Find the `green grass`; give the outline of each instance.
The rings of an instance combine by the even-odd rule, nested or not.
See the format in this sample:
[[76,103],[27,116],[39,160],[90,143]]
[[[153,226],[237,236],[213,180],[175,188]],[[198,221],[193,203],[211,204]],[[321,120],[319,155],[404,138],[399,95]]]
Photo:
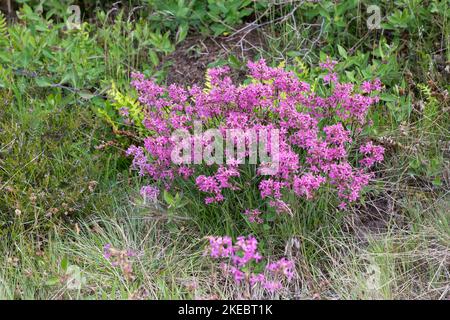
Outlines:
[[[192,247],[195,239],[165,230],[164,224],[134,208],[122,208],[115,212],[98,213],[92,218],[80,221],[76,230],[64,228],[45,241],[40,251],[36,252],[38,244],[32,240],[22,236],[11,243],[2,243],[2,249],[9,253],[0,260],[0,280],[2,284],[0,291],[0,298],[5,299],[127,299],[131,298],[154,299],[169,299],[192,298],[208,289],[209,285],[202,269],[202,262],[198,257],[202,255]],[[114,267],[103,256],[103,246],[109,242],[118,249],[133,249],[138,255],[132,259],[134,281],[128,280],[119,267]],[[196,292],[190,292],[190,282],[200,285]],[[173,243],[172,238],[178,238],[181,240]],[[79,275],[73,273],[78,268]]]
[[[186,224],[178,225],[176,229],[167,224],[167,220],[154,213],[152,208],[131,205],[130,198],[112,205],[114,212],[101,212],[79,221],[76,228],[62,228],[46,240],[29,239],[24,233],[15,240],[2,242],[2,251],[7,253],[0,258],[0,299],[200,299],[218,297],[227,299],[244,297],[241,289],[222,276],[207,257],[203,257],[201,247],[206,242],[196,236],[197,232]],[[409,228],[400,229],[393,223],[389,223],[387,231],[375,234],[368,233],[358,237],[341,230],[321,229],[315,234],[295,235],[286,244],[286,254],[297,261],[297,276],[287,291],[271,298],[313,298],[336,299],[442,299],[448,297],[450,276],[448,265],[450,242],[448,204],[443,202],[427,215],[411,219]],[[138,254],[132,259],[134,281],[127,280],[120,267],[114,267],[102,255],[103,246],[108,243],[118,249],[131,249]],[[252,298],[268,297],[259,292],[254,292]]]
[[389,225],[388,230],[380,234],[368,235],[368,239],[361,240],[342,238],[336,238],[332,240],[337,248],[341,248],[347,253],[342,256],[341,252],[332,250],[330,254],[335,256],[336,261],[329,270],[333,290],[338,293],[340,298],[351,299],[448,299],[450,275],[447,267],[449,259],[449,224],[448,203],[441,203],[442,207],[434,211],[429,211],[427,216],[411,220],[408,228],[399,228],[395,225]]

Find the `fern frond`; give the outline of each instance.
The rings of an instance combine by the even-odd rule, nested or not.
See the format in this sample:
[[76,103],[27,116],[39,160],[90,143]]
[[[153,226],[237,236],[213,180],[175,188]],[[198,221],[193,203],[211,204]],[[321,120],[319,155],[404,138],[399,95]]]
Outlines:
[[1,41],[7,38],[8,35],[7,22],[6,18],[2,12],[0,12],[0,41]]
[[304,77],[307,77],[309,72],[309,68],[308,67],[299,57],[295,57],[294,60],[294,62],[297,68],[298,72],[302,73],[303,78]]
[[420,90],[422,94],[426,97],[427,100],[429,100],[432,95],[431,90],[431,89],[428,85],[420,83],[418,83],[417,86]]
[[424,104],[422,112],[424,117],[424,124],[427,130],[432,131],[436,130],[436,126],[433,126],[435,120],[438,115],[439,111],[439,104],[436,98],[432,95],[432,91],[430,87],[426,84],[418,83],[417,86],[424,97]]
[[[108,92],[108,94],[113,100],[111,104],[115,111],[119,113],[122,108],[127,108],[129,113],[129,117],[133,122],[139,132],[144,132],[147,130],[143,124],[144,116],[144,112],[142,107],[138,101],[130,96],[126,94],[121,93],[114,82],[111,83],[111,88]],[[104,114],[101,115],[105,116]]]
[[205,77],[205,87],[203,91],[205,93],[209,93],[210,89],[211,91],[212,86],[211,81],[211,76],[210,78],[209,74],[207,70]]

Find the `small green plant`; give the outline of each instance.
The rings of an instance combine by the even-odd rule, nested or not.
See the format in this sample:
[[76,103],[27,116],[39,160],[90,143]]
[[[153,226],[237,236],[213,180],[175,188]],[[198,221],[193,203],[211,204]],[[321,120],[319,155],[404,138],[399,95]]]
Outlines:
[[7,23],[6,18],[2,12],[0,12],[0,37],[1,41],[5,41],[4,40],[8,35],[7,27]]

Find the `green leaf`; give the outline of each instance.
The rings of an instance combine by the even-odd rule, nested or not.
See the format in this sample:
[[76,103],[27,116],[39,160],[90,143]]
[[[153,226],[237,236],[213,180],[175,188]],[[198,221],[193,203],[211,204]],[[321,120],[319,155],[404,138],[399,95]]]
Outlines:
[[0,61],[4,63],[10,63],[12,59],[11,60],[12,56],[11,58],[11,53],[4,51],[0,51]]
[[172,195],[165,190],[164,189],[163,197],[165,201],[169,206],[174,204],[175,200]]
[[338,51],[341,57],[344,57],[342,58],[347,59],[348,56],[346,51],[341,45],[337,45]]
[[75,79],[76,77],[72,70],[71,72],[65,73],[59,84],[63,85],[64,84],[70,84],[74,85],[75,83]]
[[61,267],[63,271],[66,271],[68,266],[68,260],[66,256],[61,260]]
[[88,91],[81,91],[78,93],[81,98],[85,100],[89,100],[93,98],[94,96],[95,98],[95,95]]
[[152,61],[153,66],[158,66],[159,62],[159,59],[157,53],[153,51],[150,51],[149,55],[150,57],[151,63]]
[[239,59],[234,55],[229,55],[228,60],[229,63],[231,67],[235,68],[236,69],[240,68],[242,64],[241,63]]
[[395,102],[399,99],[395,95],[387,93],[384,93],[380,95],[380,99],[383,101],[390,102]]
[[434,177],[436,178],[432,181],[433,185],[437,187],[442,186],[442,181],[440,177]]
[[353,82],[356,82],[355,76],[355,72],[353,71],[349,72],[351,71],[345,71],[346,75],[348,79],[349,80]]
[[36,78],[35,81],[37,86],[42,87],[48,87],[52,86],[52,81],[51,83],[50,79],[43,77],[39,77],[41,78]]
[[210,26],[210,28],[213,32],[215,37],[216,36],[219,36],[226,32],[228,29],[227,27],[219,23],[215,23]]
[[188,24],[184,24],[180,25],[176,34],[176,43],[180,43],[181,42],[186,38],[188,31],[189,27]]
[[47,280],[45,283],[47,286],[54,286],[60,283],[60,278],[55,276],[56,277],[53,277]]
[[286,53],[288,57],[297,57],[301,55],[302,54],[298,51],[289,51]]

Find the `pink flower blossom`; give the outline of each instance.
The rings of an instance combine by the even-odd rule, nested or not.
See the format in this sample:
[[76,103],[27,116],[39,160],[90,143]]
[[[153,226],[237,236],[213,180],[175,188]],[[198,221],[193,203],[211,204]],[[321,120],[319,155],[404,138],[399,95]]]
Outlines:
[[258,209],[252,209],[254,210],[246,209],[244,213],[247,217],[249,222],[254,223],[260,224],[263,223],[263,219],[260,217],[261,213]]
[[159,188],[149,185],[147,186],[142,187],[140,192],[141,196],[148,200],[153,201],[153,202],[156,201],[159,194],[160,193]]
[[375,163],[383,161],[384,157],[384,148],[381,146],[376,146],[370,141],[364,145],[361,146],[359,151],[366,156],[366,157],[361,160],[360,161],[361,164],[367,167],[372,167]]
[[208,237],[209,241],[209,246],[206,251],[213,259],[228,259],[228,263],[223,262],[221,265],[222,270],[226,275],[230,275],[236,283],[240,283],[246,281],[253,287],[259,285],[270,293],[273,293],[283,288],[283,283],[291,281],[294,276],[294,263],[286,258],[281,258],[280,260],[266,264],[265,268],[265,272],[261,273],[252,272],[252,267],[261,262],[263,258],[258,251],[258,242],[253,236],[243,237],[238,237],[234,245],[230,237],[226,236],[224,237]]

